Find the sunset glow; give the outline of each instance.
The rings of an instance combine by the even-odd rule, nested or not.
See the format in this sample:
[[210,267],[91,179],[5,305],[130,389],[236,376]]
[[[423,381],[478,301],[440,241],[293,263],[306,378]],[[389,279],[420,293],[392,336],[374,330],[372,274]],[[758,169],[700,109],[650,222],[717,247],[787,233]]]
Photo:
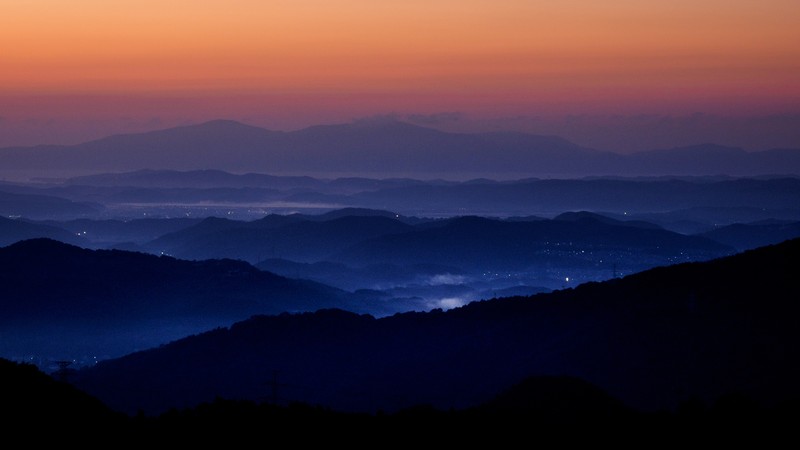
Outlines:
[[571,0],[556,2],[521,0],[441,0],[390,2],[363,0],[256,1],[252,0],[98,1],[12,0],[4,2],[0,30],[0,145],[33,144],[37,121],[58,121],[61,139],[68,141],[132,129],[145,129],[155,119],[166,125],[225,117],[282,129],[376,114],[429,114],[453,110],[475,119],[495,119],[508,116],[623,115],[658,114],[786,115],[800,112],[800,3],[792,0],[728,1]]

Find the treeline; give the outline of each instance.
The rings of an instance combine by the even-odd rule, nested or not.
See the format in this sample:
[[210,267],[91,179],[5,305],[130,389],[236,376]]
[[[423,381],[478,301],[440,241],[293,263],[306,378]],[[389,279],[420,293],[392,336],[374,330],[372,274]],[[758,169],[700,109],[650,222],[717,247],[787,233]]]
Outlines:
[[47,430],[31,436],[38,442],[81,441],[109,444],[108,439],[128,444],[168,443],[197,444],[220,442],[232,444],[257,442],[267,445],[301,445],[342,443],[364,445],[409,445],[422,443],[515,445],[522,442],[529,446],[542,439],[559,439],[560,443],[606,440],[634,444],[646,437],[650,443],[683,442],[687,439],[732,442],[745,438],[768,442],[774,439],[796,441],[796,425],[800,415],[800,401],[788,401],[767,408],[743,394],[731,393],[709,404],[697,399],[688,399],[675,411],[641,412],[625,407],[609,397],[602,400],[574,392],[559,391],[558,397],[567,401],[509,406],[507,402],[491,402],[474,408],[443,410],[424,405],[393,412],[353,413],[302,403],[279,404],[218,398],[192,407],[171,409],[159,415],[134,414],[128,415],[113,411],[94,398],[40,371],[32,365],[0,359],[3,428],[7,431]]

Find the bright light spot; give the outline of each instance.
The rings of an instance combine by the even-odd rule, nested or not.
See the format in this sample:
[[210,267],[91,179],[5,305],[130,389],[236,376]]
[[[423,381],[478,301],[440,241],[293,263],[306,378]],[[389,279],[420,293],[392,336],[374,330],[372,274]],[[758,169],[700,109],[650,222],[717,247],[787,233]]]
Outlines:
[[569,277],[566,277],[565,280],[568,284],[569,281]]

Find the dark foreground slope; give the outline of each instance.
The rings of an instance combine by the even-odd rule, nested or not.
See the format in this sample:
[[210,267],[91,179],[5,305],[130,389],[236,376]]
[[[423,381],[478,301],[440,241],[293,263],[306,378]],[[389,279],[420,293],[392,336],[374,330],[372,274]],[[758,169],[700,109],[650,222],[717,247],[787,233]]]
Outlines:
[[561,443],[598,443],[607,439],[619,446],[630,443],[640,448],[643,442],[684,443],[688,437],[694,442],[742,443],[741,439],[757,437],[760,444],[793,440],[798,404],[768,409],[753,408],[753,404],[732,398],[723,399],[708,408],[700,408],[687,404],[675,413],[646,414],[630,410],[595,386],[573,377],[528,377],[486,403],[473,408],[446,411],[420,405],[391,413],[348,413],[302,403],[279,405],[274,403],[217,398],[190,408],[175,408],[157,416],[120,414],[108,408],[96,399],[63,382],[42,373],[33,366],[0,359],[0,393],[3,399],[0,408],[7,440],[22,437],[42,445],[59,445],[76,441],[86,448],[107,448],[110,439],[136,446],[154,443],[207,446],[216,443],[228,446],[242,446],[264,441],[288,443],[365,445],[373,448],[376,442],[390,438],[395,445],[443,444],[454,446],[483,444],[495,447],[511,447],[530,440],[557,439]]
[[799,397],[800,330],[796,326],[800,295],[794,265],[800,255],[800,239],[716,260],[661,268],[602,283],[590,283],[549,294],[477,302],[446,312],[406,313],[380,319],[337,310],[255,317],[231,326],[192,336],[162,347],[108,361],[76,374],[76,384],[122,411],[158,411],[197,404],[219,396],[231,399],[262,399],[274,395],[282,401],[300,401],[351,411],[391,411],[425,403],[440,408],[463,408],[481,403],[530,375],[567,375],[584,379],[632,407],[643,410],[672,409],[692,398],[708,403],[733,393],[749,397],[759,404],[772,405]]
[[[113,411],[96,399],[66,383],[43,373],[32,364],[17,363],[0,358],[0,414],[3,418],[3,428],[5,432],[5,439],[10,439],[13,430],[19,438],[25,432],[37,430],[64,431],[68,428],[72,436],[95,432],[99,429],[110,431],[109,427],[118,427],[125,423],[123,415]],[[34,436],[37,441],[45,438],[40,433]]]

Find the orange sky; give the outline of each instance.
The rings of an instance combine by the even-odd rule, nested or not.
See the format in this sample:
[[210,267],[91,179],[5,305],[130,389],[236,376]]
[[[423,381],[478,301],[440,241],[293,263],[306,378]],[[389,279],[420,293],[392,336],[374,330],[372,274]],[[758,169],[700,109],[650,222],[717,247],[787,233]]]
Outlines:
[[0,115],[7,122],[46,118],[70,122],[117,117],[160,118],[169,122],[212,119],[223,113],[230,118],[252,118],[264,125],[303,126],[318,120],[336,121],[369,114],[459,111],[478,118],[514,115],[619,114],[781,114],[798,112],[800,91],[800,3],[796,0],[676,0],[669,2],[645,0],[394,0],[115,0],[2,0],[0,27]]

